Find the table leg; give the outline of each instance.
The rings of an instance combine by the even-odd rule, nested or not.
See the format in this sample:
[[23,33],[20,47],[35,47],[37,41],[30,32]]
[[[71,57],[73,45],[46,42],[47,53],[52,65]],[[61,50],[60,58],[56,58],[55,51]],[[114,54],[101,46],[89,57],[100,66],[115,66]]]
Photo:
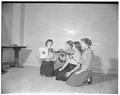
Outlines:
[[15,66],[18,67],[22,67],[20,68],[24,67],[19,63],[19,51],[22,49],[18,48],[14,48],[15,54]]
[[7,69],[6,71],[3,65],[3,48],[1,48],[1,72],[2,74],[8,72]]

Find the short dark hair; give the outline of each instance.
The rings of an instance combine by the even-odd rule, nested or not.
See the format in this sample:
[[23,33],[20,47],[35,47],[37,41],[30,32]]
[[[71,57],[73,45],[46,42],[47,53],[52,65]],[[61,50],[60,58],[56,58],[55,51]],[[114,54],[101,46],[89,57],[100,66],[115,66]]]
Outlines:
[[73,46],[73,41],[70,40],[65,43],[69,44],[72,48]]
[[88,38],[84,38],[80,40],[82,41],[90,47],[92,45],[92,41]]
[[53,44],[53,40],[52,39],[48,39],[45,44],[47,47],[47,43],[50,42]]
[[75,40],[74,44],[77,49],[81,52],[82,50],[81,51],[81,46],[80,42],[76,41]]

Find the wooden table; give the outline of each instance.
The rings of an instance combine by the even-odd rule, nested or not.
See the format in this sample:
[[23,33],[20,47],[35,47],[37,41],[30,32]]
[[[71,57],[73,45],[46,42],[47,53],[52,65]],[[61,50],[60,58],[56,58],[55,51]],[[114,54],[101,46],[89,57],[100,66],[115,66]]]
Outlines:
[[[15,51],[15,56],[14,57],[15,59],[14,60],[16,61],[14,62],[13,67],[17,66],[17,67],[24,67],[20,65],[20,63],[19,63],[19,52],[22,48],[26,48],[26,46],[18,46],[18,45],[14,45],[14,46],[1,46],[1,62],[3,62],[3,49],[7,48],[6,49],[13,49]],[[4,67],[2,66],[2,67]],[[2,68],[3,69],[3,68]],[[4,70],[3,71],[4,71]]]

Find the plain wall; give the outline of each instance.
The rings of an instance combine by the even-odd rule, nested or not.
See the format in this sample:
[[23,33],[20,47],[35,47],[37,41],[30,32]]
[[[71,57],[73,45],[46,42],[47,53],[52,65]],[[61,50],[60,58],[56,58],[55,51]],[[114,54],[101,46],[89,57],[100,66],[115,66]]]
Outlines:
[[[1,45],[15,45],[13,44],[23,45],[24,35],[24,23],[25,9],[24,9],[25,7],[23,3],[22,4],[20,3],[2,3],[2,25],[1,40]],[[1,61],[6,62],[10,62],[12,61],[13,63],[14,59],[14,50],[12,49],[4,49],[3,52],[3,60]],[[31,51],[32,50],[26,49],[22,49],[19,54],[20,55],[19,62],[22,63],[26,61]]]
[[[28,64],[38,64],[37,62],[36,55],[38,48],[43,45],[45,41],[49,38],[52,38],[54,41],[54,46],[56,49],[60,48],[64,48],[65,41],[70,39],[71,40],[76,40],[80,41],[81,38],[87,37],[91,39],[93,43],[92,48],[95,54],[95,56],[98,56],[96,62],[100,60],[99,64],[97,63],[93,63],[95,64],[93,67],[102,69],[103,72],[107,72],[111,68],[116,70],[117,69],[118,51],[118,14],[117,5],[115,4],[65,4],[26,4],[25,15],[25,21],[24,44],[30,46],[33,50],[30,56],[27,60]],[[117,60],[111,63],[111,59]],[[112,66],[115,65],[114,67]]]
[[[43,4],[37,3],[31,4],[27,4],[26,2],[25,7],[24,22],[23,33],[22,31],[23,37],[23,45],[27,45],[29,49],[32,49],[32,51],[24,64],[27,65],[34,65],[39,66],[40,64],[36,56],[39,47],[44,45],[44,43],[48,38],[52,38],[54,41],[54,47],[55,49],[64,48],[65,41],[69,40],[80,41],[81,38],[87,37],[91,39],[93,43],[91,48],[94,52],[95,57],[94,58],[95,60],[93,66],[92,66],[95,71],[98,71],[106,73],[110,72],[113,73],[117,73],[118,67],[118,5],[116,4]],[[21,20],[22,18],[18,16],[15,17],[17,17]],[[20,44],[20,37],[19,39],[18,38]],[[21,34],[21,33],[22,32],[18,33]],[[8,35],[7,32],[6,35]]]
[[[13,27],[12,29],[13,25],[12,27],[13,17],[13,4],[8,4],[10,3],[5,4],[5,2],[2,6],[2,21],[1,19],[2,23],[1,21],[2,24],[1,29],[2,27],[1,36],[1,45],[11,45],[12,43],[12,31]],[[13,50],[5,49],[4,48],[3,57],[3,61],[5,62],[9,61],[13,61],[13,58],[14,54]]]

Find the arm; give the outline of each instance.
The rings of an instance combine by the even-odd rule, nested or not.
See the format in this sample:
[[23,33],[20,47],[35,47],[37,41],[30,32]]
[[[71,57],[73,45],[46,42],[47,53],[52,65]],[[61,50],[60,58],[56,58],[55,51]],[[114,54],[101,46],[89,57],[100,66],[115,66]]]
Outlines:
[[79,74],[83,72],[84,71],[86,71],[82,69],[82,70],[77,71],[76,74]]
[[56,61],[57,57],[57,56],[54,52],[53,54],[52,52],[51,57],[49,57],[49,60],[54,61]]
[[57,57],[56,53],[55,55],[54,53],[52,60],[52,61],[56,61]]
[[81,69],[82,70],[77,71],[76,73],[78,74],[84,72],[82,71],[86,71],[90,64],[91,63],[92,55],[91,51],[90,50],[87,54],[86,52],[86,56],[82,59],[82,64],[84,64]]
[[[81,56],[79,55],[77,56],[73,56],[72,59],[75,60],[71,62],[75,62],[76,66],[74,69],[66,73],[66,77],[68,77],[77,70],[78,70],[79,67],[80,69],[81,63],[80,65],[81,60]],[[76,59],[76,57],[77,57],[77,58]]]
[[69,72],[71,74],[77,70],[80,66],[81,62],[81,56],[79,55],[77,56],[72,56],[72,57],[74,61],[72,62],[75,62],[76,66],[77,65],[74,69]]
[[75,61],[77,64],[81,64],[82,63],[82,59],[80,53],[78,56],[74,56],[74,54],[72,57]]
[[68,60],[63,66],[63,67],[59,69],[62,70],[69,64]]
[[69,60],[70,60],[67,54],[66,61],[66,62],[60,70],[62,70],[69,64]]
[[78,64],[74,69],[69,72],[71,74],[77,70],[80,66],[80,64]]

